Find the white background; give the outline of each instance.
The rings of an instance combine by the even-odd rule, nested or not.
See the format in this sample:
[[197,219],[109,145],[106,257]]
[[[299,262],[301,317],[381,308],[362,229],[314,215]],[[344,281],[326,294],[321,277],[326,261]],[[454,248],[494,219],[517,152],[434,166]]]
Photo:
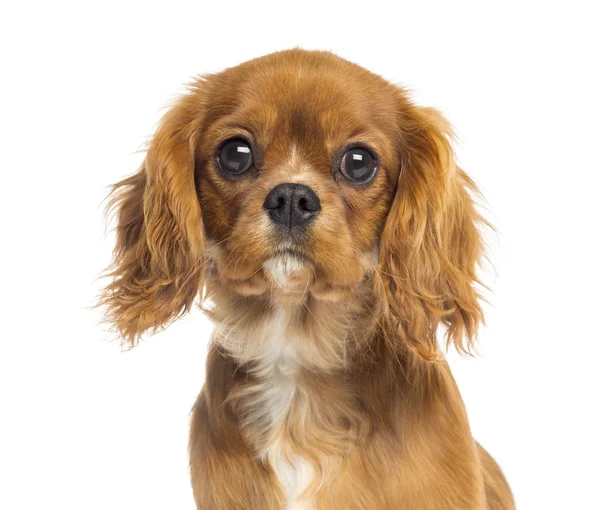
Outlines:
[[459,161],[480,185],[488,202],[487,215],[500,232],[490,240],[496,273],[488,271],[486,280],[494,290],[480,344],[481,356],[467,360],[450,353],[453,370],[469,410],[474,436],[498,459],[512,486],[520,509],[600,509],[598,420],[599,296],[599,137],[598,16],[584,3],[382,2],[278,2],[186,2],[21,2],[3,3],[0,13],[0,218],[1,224],[0,509],[193,509],[186,453],[189,412],[203,381],[205,355],[211,326],[197,311],[126,354],[99,323],[101,312],[89,309],[102,283],[94,280],[109,261],[113,237],[105,234],[101,203],[109,185],[136,170],[143,158],[142,149],[166,106],[195,74],[219,70],[278,49],[300,46],[309,49],[329,49],[413,90],[417,102],[439,108],[457,128]]

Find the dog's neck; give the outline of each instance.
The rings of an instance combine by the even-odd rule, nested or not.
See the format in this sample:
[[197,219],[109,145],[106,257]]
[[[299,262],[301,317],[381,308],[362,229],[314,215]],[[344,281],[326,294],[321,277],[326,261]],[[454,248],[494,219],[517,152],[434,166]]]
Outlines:
[[216,326],[212,340],[227,352],[239,365],[258,377],[282,363],[289,364],[293,361],[298,367],[317,373],[330,374],[340,370],[348,371],[357,357],[367,348],[378,328],[379,316],[378,306],[372,290],[372,282],[366,279],[351,296],[342,300],[319,300],[308,292],[279,301],[270,295],[250,296],[235,296],[216,286],[212,288],[211,299],[214,304],[209,313]]

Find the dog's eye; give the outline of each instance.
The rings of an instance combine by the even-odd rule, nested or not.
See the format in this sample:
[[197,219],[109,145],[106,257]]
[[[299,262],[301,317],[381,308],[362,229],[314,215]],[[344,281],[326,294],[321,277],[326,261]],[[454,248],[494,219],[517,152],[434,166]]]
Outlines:
[[239,175],[249,170],[253,163],[253,157],[251,147],[245,140],[236,138],[225,141],[220,147],[216,155],[216,161],[221,170],[228,174]]
[[358,183],[364,183],[370,180],[375,175],[377,168],[377,164],[375,156],[369,150],[359,147],[348,149],[343,156],[340,166],[340,170],[345,177],[351,181]]

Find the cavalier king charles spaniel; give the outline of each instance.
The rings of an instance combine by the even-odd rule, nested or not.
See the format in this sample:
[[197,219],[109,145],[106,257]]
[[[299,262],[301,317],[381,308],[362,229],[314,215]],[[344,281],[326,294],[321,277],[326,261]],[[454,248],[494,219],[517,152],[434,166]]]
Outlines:
[[331,53],[296,49],[272,54],[197,79],[162,119],[139,172],[114,185],[111,204],[117,215],[117,236],[110,282],[101,299],[110,322],[127,344],[134,346],[143,332],[158,330],[190,310],[196,300],[215,324],[206,370],[206,382],[193,409],[189,447],[192,485],[198,510],[453,510],[514,509],[511,491],[497,464],[472,437],[464,405],[436,338],[444,330],[446,344],[468,353],[483,318],[476,269],[484,251],[479,228],[486,223],[475,208],[476,185],[455,163],[449,125],[437,111],[413,104],[403,89]]

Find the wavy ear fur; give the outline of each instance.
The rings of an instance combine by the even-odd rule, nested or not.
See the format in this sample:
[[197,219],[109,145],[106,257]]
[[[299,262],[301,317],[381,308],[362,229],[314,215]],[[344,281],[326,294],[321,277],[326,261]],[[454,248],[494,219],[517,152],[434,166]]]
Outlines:
[[188,311],[203,285],[203,272],[204,238],[200,207],[195,187],[194,170],[194,154],[198,136],[201,108],[197,89],[181,99],[163,118],[151,142],[144,162],[139,172],[113,186],[109,207],[117,212],[117,237],[113,263],[107,275],[113,279],[101,295],[100,304],[107,307],[106,319],[131,346],[135,345],[141,334],[149,328],[154,331]]
[[438,359],[437,332],[440,324],[446,327],[446,345],[453,343],[460,352],[469,352],[475,340],[479,323],[484,322],[477,285],[476,267],[484,252],[478,225],[486,223],[475,208],[471,195],[478,193],[475,184],[455,163],[451,141],[451,130],[444,118],[434,109],[413,107],[402,113],[401,170],[397,191],[382,234],[380,245],[380,260],[376,290],[382,300],[385,321],[394,333],[399,334],[406,345],[425,359]]

